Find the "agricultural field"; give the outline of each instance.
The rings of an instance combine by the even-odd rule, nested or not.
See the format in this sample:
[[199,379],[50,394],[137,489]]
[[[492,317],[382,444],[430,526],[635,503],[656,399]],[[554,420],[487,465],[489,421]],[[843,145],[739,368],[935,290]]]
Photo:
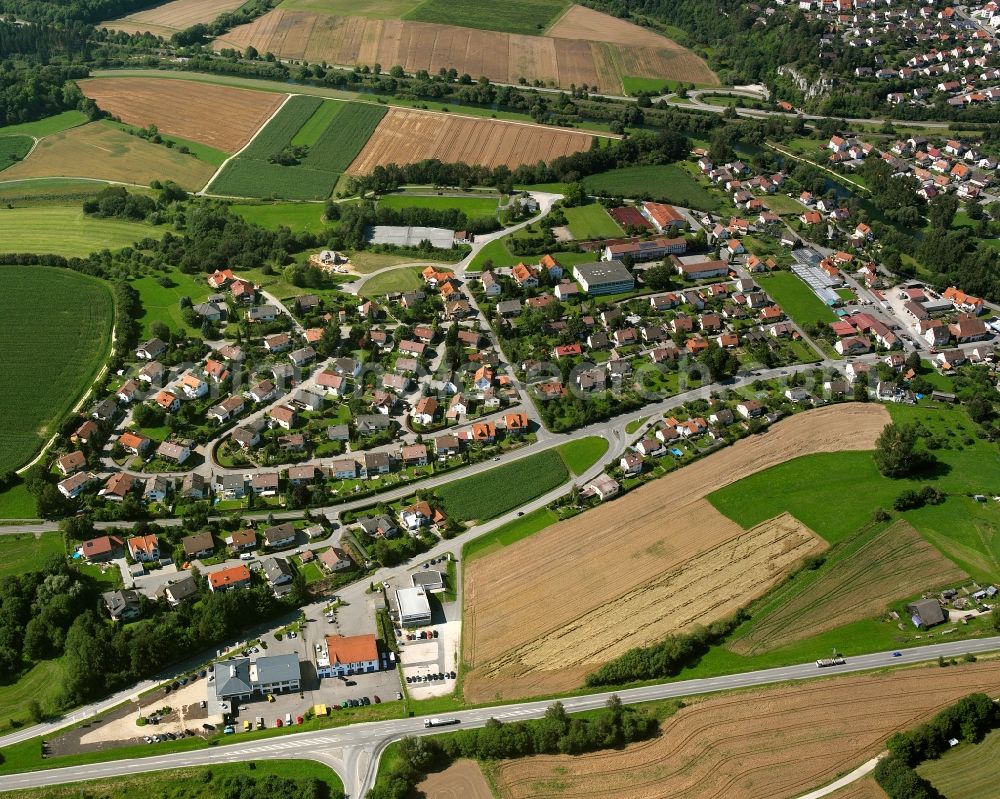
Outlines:
[[[872,405],[839,405],[799,414],[776,425],[764,435],[749,438],[646,485],[609,504],[598,507],[468,565],[466,579],[464,659],[470,668],[463,687],[468,701],[541,695],[574,688],[599,664],[628,649],[654,642],[672,629],[673,618],[660,609],[671,601],[683,618],[706,621],[723,616],[746,602],[746,596],[722,594],[732,582],[740,585],[739,591],[765,588],[775,576],[766,562],[755,562],[759,575],[744,568],[737,558],[755,558],[754,548],[788,545],[799,549],[797,560],[824,547],[800,521],[774,513],[748,531],[716,511],[704,498],[714,489],[804,453],[870,448],[889,418],[884,408]],[[650,585],[656,583],[657,602],[649,606]],[[566,550],[587,554],[567,563]],[[585,578],[589,587],[585,595],[574,588]],[[577,598],[572,604],[560,600],[569,594]],[[698,591],[689,591],[687,581],[695,581]],[[566,645],[571,636],[578,649]]]
[[354,15],[376,19],[389,19],[400,18],[418,6],[424,0],[283,0],[281,8],[291,10],[317,12],[337,16],[343,16]]
[[34,143],[33,139],[27,136],[21,135],[16,135],[12,136],[0,136],[0,171],[2,171],[25,157],[31,149]]
[[80,207],[42,206],[26,208],[0,209],[0,253],[40,253],[82,257],[105,248],[112,250],[120,249],[146,237],[159,237],[160,231],[147,224],[114,219],[101,219],[85,215]]
[[379,200],[379,206],[397,209],[404,208],[427,208],[437,210],[457,209],[465,213],[469,218],[486,217],[495,217],[498,207],[499,197],[456,196],[422,195],[406,193],[383,195]]
[[[59,786],[14,791],[9,793],[10,799],[79,799],[83,796],[99,796],[103,799],[131,799],[136,796],[157,797],[183,797],[187,799],[214,799],[221,796],[246,795],[249,790],[256,796],[261,789],[260,785],[269,777],[297,780],[317,779],[327,787],[322,796],[342,796],[342,782],[334,771],[326,765],[310,760],[262,760],[251,763],[220,763],[209,766],[181,768],[168,771],[156,771]],[[250,789],[244,782],[247,778],[258,780],[257,790]]]
[[77,81],[81,91],[96,102],[99,107],[128,124],[144,128],[154,124],[162,134],[174,135],[215,148],[229,154],[239,151],[267,119],[282,105],[284,95],[197,82],[126,77],[89,79]]
[[595,202],[582,206],[564,208],[563,211],[567,219],[568,226],[575,239],[592,239],[611,238],[623,236],[624,232],[621,228],[608,214],[604,207]]
[[16,180],[41,177],[88,178],[148,186],[154,180],[171,180],[187,190],[200,190],[212,174],[215,168],[197,158],[125,133],[112,123],[96,122],[52,134],[41,140],[29,157],[4,171],[3,180]]
[[471,2],[455,2],[451,0],[425,0],[414,9],[405,15],[405,19],[451,26],[525,34],[540,34],[569,6],[567,0],[507,0],[502,4],[491,4]]
[[325,227],[323,219],[324,210],[322,205],[314,203],[258,203],[256,204],[234,204],[230,206],[231,210],[249,222],[271,229],[286,226],[294,232],[306,232],[317,233]]
[[[177,270],[173,270],[169,272],[143,276],[132,281],[132,285],[139,293],[144,312],[138,319],[141,325],[140,339],[148,338],[151,325],[157,321],[163,322],[172,330],[183,330],[190,334],[199,332],[187,326],[184,321],[179,302],[182,297],[189,297],[195,305],[204,300],[212,291],[202,275],[191,276]],[[161,285],[160,279],[165,279],[167,286]]]
[[462,560],[467,564],[473,559],[485,556],[534,534],[558,521],[558,517],[546,506],[535,511],[529,512],[524,515],[468,542],[462,547]]
[[693,177],[681,167],[673,164],[622,168],[586,177],[583,182],[588,192],[600,196],[634,198],[648,198],[699,210],[714,211],[718,209],[718,200],[695,181]]
[[872,776],[859,779],[842,788],[828,795],[832,799],[888,799],[885,793]]
[[[238,157],[230,162],[209,187],[213,193],[228,196],[261,197],[282,197],[287,199],[316,200],[329,197],[341,175],[368,140],[385,113],[385,109],[377,105],[326,100],[312,96],[298,95],[290,98],[276,115]],[[273,157],[293,146],[296,140],[308,149],[296,164],[288,166],[270,162]]]
[[[285,59],[323,61],[344,65],[400,65],[411,74],[423,69],[434,75],[443,67],[505,83],[539,80],[548,85],[584,85],[612,93],[621,93],[623,76],[713,84],[719,82],[702,60],[663,36],[598,12],[575,8],[557,23],[548,35],[537,35],[540,16],[546,15],[559,0],[547,0],[541,3],[520,0],[513,4],[457,7],[446,0],[431,0],[400,19],[378,17],[393,16],[364,8],[342,8],[343,16],[332,15],[323,8],[312,7],[320,0],[294,0],[245,25],[238,26],[214,42],[215,49],[255,47],[261,53],[269,51]],[[454,23],[465,8],[475,18],[491,22],[461,27]],[[498,28],[510,28],[515,17],[522,32],[507,32]],[[447,24],[416,19],[440,18],[443,8]],[[516,13],[522,6],[532,9],[526,14]]]
[[130,33],[141,33],[148,32],[169,38],[172,34],[190,27],[195,24],[211,22],[222,13],[237,10],[246,0],[172,0],[172,1],[136,12],[121,18],[100,23],[99,27],[105,27]]
[[1000,782],[1000,731],[994,730],[978,744],[963,743],[935,760],[926,761],[916,768],[919,775],[926,779],[947,799],[993,799],[997,793],[997,787]]
[[71,110],[35,121],[0,127],[0,136],[9,136],[22,135],[31,137],[40,138],[87,123],[89,118],[80,111]]
[[559,156],[589,149],[593,137],[589,134],[538,125],[458,116],[404,109],[391,108],[346,173],[354,175],[368,174],[377,165],[415,163],[427,159],[438,159],[445,162],[461,162],[492,167],[503,165],[511,167],[553,160]]
[[0,372],[5,376],[0,393],[0,417],[5,421],[0,427],[0,473],[20,467],[46,442],[92,380],[108,350],[113,313],[112,293],[100,281],[69,270],[44,267],[0,266],[5,291],[0,296],[0,316],[5,322],[0,338]]
[[492,799],[493,794],[477,762],[473,760],[461,759],[456,761],[443,770],[427,775],[416,787],[420,795],[437,799]]
[[811,637],[849,623],[884,614],[890,602],[965,580],[968,576],[932,546],[904,519],[872,535],[863,535],[856,541],[846,542],[835,561],[816,571],[800,575],[794,582],[782,587],[767,605],[757,611],[747,629],[728,644],[728,648],[737,654],[750,656],[776,649],[793,642]]
[[793,321],[800,326],[808,326],[836,321],[836,316],[832,309],[820,300],[808,285],[792,272],[779,272],[769,275],[759,276],[758,281],[761,286]]
[[449,482],[435,490],[449,516],[459,521],[486,520],[506,513],[542,495],[564,483],[569,476],[563,460],[555,450],[546,450],[471,476]]
[[501,799],[524,799],[560,795],[582,799],[626,795],[633,799],[700,799],[725,796],[729,799],[791,799],[830,782],[881,752],[889,735],[923,721],[963,696],[980,690],[995,696],[1000,687],[1000,661],[987,661],[943,670],[933,666],[791,684],[767,689],[737,692],[708,699],[696,699],[661,724],[661,736],[620,749],[574,756],[541,756],[502,762],[494,774]]

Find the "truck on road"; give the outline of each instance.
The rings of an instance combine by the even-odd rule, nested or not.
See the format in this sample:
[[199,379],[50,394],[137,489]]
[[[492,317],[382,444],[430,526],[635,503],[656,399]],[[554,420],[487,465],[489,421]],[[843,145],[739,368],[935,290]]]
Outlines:
[[821,668],[847,664],[845,658],[841,656],[836,656],[836,657],[820,659],[816,661],[816,665]]
[[452,725],[460,723],[460,719],[454,718],[449,719],[433,717],[424,719],[424,727],[427,728]]

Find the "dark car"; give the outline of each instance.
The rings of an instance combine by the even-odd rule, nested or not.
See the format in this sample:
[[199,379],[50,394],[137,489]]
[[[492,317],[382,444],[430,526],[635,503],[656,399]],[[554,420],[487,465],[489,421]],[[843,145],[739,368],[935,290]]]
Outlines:
[[367,706],[371,704],[371,700],[366,696],[365,696],[361,698],[361,701],[363,705]]
[[216,729],[214,725],[209,723],[205,723],[202,725],[202,729],[209,731],[213,731]]
[[350,680],[345,680],[345,685],[349,687],[352,686],[356,686],[356,681]]
[[379,696],[377,695],[373,695],[373,699],[375,704],[380,704],[381,700]]
[[439,637],[439,632],[438,630],[434,630],[432,631],[433,637],[435,639]]

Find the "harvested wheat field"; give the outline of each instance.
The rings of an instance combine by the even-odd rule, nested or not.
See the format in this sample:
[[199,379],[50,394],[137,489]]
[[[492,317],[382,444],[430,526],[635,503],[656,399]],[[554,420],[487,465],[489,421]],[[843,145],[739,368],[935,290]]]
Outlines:
[[[540,695],[574,688],[602,661],[594,639],[618,652],[662,638],[663,615],[658,606],[642,608],[616,631],[605,616],[642,599],[637,594],[654,582],[683,585],[684,571],[696,563],[702,568],[713,563],[719,546],[732,558],[742,551],[738,543],[747,536],[779,535],[765,524],[747,532],[717,511],[704,497],[712,491],[787,460],[809,453],[870,448],[890,417],[882,406],[850,403],[809,411],[778,423],[765,434],[749,438],[646,485],[617,500],[560,523],[470,564],[465,573],[464,661],[471,667],[463,686],[468,701]],[[712,579],[706,575],[698,590],[703,590],[700,621],[723,617],[707,588]],[[772,523],[786,535],[808,535],[808,531],[786,520]],[[764,587],[774,577],[761,568],[761,574],[744,578]],[[577,629],[582,618],[592,621],[588,637]],[[571,635],[581,649],[573,650],[561,638]],[[561,648],[556,664],[547,658],[555,646]],[[734,578],[731,568],[715,585]],[[662,584],[658,597],[661,606],[667,599]],[[683,615],[691,617],[696,608],[686,607]]]
[[523,164],[533,164],[541,160],[548,162],[560,156],[589,149],[593,137],[589,134],[530,124],[478,118],[453,116],[439,113],[390,108],[363,149],[347,170],[350,175],[368,174],[377,165],[415,163],[425,159],[438,159],[444,162],[462,162],[493,167],[503,164],[513,168]]
[[828,795],[829,799],[888,799],[885,793],[880,787],[873,777],[869,776],[856,781],[845,787]]
[[[758,691],[740,692],[693,703],[663,723],[661,737],[620,750],[575,756],[544,756],[504,762],[495,774],[502,799],[617,797],[644,799],[790,799],[827,783],[881,752],[889,735],[922,721],[963,696],[980,690],[995,696],[1000,690],[1000,661],[988,661],[943,670],[935,666],[794,684]],[[863,792],[850,799],[868,798]]]
[[473,760],[459,759],[442,771],[429,774],[417,785],[418,795],[429,797],[433,799],[492,799],[490,788],[477,762]]
[[[567,87],[571,84],[593,86],[604,92],[620,92],[622,88],[618,65],[629,75],[718,84],[718,80],[702,59],[659,34],[589,9],[574,7],[546,37],[516,34],[413,21],[336,16],[278,8],[245,25],[237,26],[214,42],[215,49],[255,47],[260,53],[271,52],[283,58],[322,61],[345,66],[382,64],[384,68],[398,64],[411,73],[424,69],[435,75],[442,67],[499,82],[515,83],[521,78]],[[595,46],[606,41],[607,47]]]
[[729,644],[727,648],[742,655],[757,655],[848,623],[882,614],[891,601],[965,579],[969,576],[926,541],[907,521],[901,519],[864,544],[843,555],[803,590],[790,590],[788,601],[778,600],[775,605],[763,611],[747,634]]
[[175,0],[157,6],[142,10],[119,19],[103,22],[97,27],[105,27],[130,33],[142,33],[147,32],[168,37],[195,24],[211,22],[222,13],[232,11],[244,4],[245,0]]
[[260,127],[280,106],[287,95],[189,81],[126,77],[89,79],[78,81],[81,90],[101,108],[129,124],[146,127],[153,123],[162,132],[214,147],[227,153],[235,153],[243,147]]
[[126,133],[110,124],[95,122],[45,137],[25,160],[18,162],[3,172],[4,181],[43,177],[91,178],[133,184],[147,185],[154,180],[171,180],[187,190],[200,190],[215,171],[214,167],[194,157]]

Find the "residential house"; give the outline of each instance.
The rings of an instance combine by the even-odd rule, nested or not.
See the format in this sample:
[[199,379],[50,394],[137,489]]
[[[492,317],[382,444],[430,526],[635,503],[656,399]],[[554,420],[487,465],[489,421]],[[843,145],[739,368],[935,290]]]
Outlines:
[[211,532],[204,531],[184,537],[181,541],[185,557],[189,560],[207,557],[213,554],[215,547]]
[[244,563],[223,569],[209,574],[208,579],[209,590],[213,592],[220,592],[250,588],[251,576],[248,568]]

